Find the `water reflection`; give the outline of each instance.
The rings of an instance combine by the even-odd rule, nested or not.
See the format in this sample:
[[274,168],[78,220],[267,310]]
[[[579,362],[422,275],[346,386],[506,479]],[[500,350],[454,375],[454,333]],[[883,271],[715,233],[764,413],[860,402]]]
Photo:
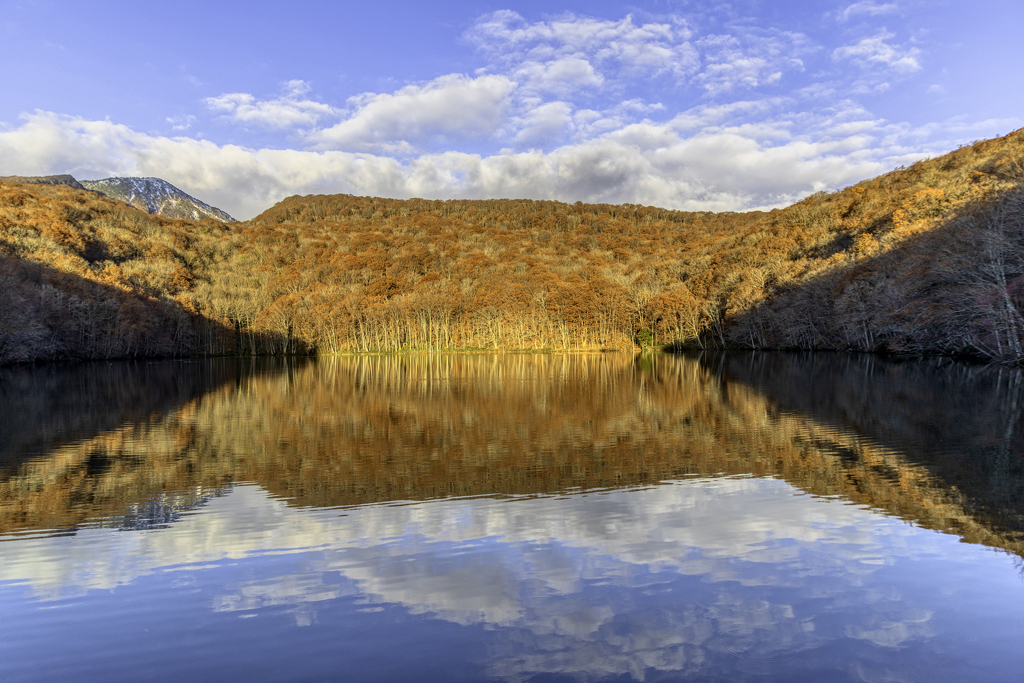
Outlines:
[[0,367],[0,472],[8,472],[26,459],[48,455],[63,445],[92,437],[100,432],[142,422],[154,415],[161,415],[201,396],[218,386],[236,380],[241,372],[258,374],[272,368],[274,363],[265,361],[244,364],[214,360],[204,361],[81,363],[54,364],[41,367],[25,366]]
[[[252,366],[245,363],[196,364],[207,390],[203,393],[169,392],[165,384],[187,385],[188,365],[119,384],[130,389],[103,402],[95,435],[52,448],[41,457],[24,458],[0,480],[0,532],[74,527],[119,515],[164,493],[200,486],[210,491],[240,481],[254,482],[297,505],[333,506],[454,496],[513,495],[648,484],[681,477],[729,475],[780,476],[801,490],[871,506],[930,528],[953,531],[968,540],[1023,553],[1024,465],[1019,412],[1020,372],[958,365],[886,364],[864,357],[762,355],[719,359],[653,357],[637,362],[630,356],[377,356],[327,359],[311,363]],[[53,422],[84,425],[96,401],[55,413],[40,426],[15,420],[17,399],[5,416],[10,443],[41,443]],[[143,413],[138,395],[177,396],[174,408]],[[134,418],[115,428],[108,427],[118,409]],[[26,403],[35,400],[28,382],[21,383]],[[51,381],[43,384],[48,395],[60,394]]]
[[906,461],[927,467],[927,471],[959,492],[961,501],[984,525],[1012,529],[1017,539],[1024,528],[1024,421],[1024,374],[1015,369],[965,364],[938,358],[900,362],[886,361],[870,355],[794,353],[734,355],[701,360],[725,379],[751,386],[769,397],[778,410],[789,412],[848,433],[854,433],[900,453]]
[[201,361],[89,363],[27,367],[0,368],[0,533],[30,530],[71,529],[83,523],[117,524],[119,519],[137,516],[141,508],[165,505],[158,499],[166,492],[207,485],[206,479],[195,470],[194,457],[217,458],[209,449],[201,454],[192,449],[192,431],[213,429],[213,424],[196,425],[190,418],[213,398],[238,394],[242,383],[251,384],[285,376],[296,365],[272,359],[238,361],[216,359]]
[[[91,434],[83,415],[50,419],[76,426],[77,439],[40,438],[7,414],[11,443],[51,444],[45,451],[11,457],[0,489],[0,613],[0,679],[48,680],[72,672],[77,680],[130,680],[140,671],[157,671],[160,678],[293,680],[328,678],[341,667],[349,680],[546,680],[551,679],[864,680],[1015,680],[1024,666],[1024,588],[1020,576],[1020,451],[1015,374],[998,369],[862,363],[848,357],[752,356],[711,359],[605,356],[354,357],[258,368],[231,362],[206,367],[202,390],[159,392],[170,403],[142,411],[132,386],[121,423],[111,419],[118,403],[107,403]],[[929,429],[914,407],[942,421]]]
[[[21,586],[39,600],[57,604],[100,591],[130,595],[148,577],[174,576],[179,594],[208,583],[203,605],[188,613],[194,628],[219,615],[275,616],[282,622],[275,637],[302,651],[303,634],[285,625],[322,628],[340,618],[359,621],[390,605],[401,606],[409,620],[417,615],[458,625],[490,641],[483,676],[522,681],[542,672],[596,678],[624,675],[640,680],[684,674],[706,679],[785,673],[789,680],[830,670],[830,680],[884,680],[905,670],[922,669],[904,680],[947,680],[933,659],[960,658],[973,668],[983,663],[959,646],[958,610],[988,607],[1022,591],[1017,575],[987,558],[991,553],[855,506],[808,496],[779,480],[727,477],[584,495],[442,500],[412,505],[368,505],[337,511],[297,509],[253,486],[239,486],[163,531],[125,535],[103,529],[83,529],[80,544],[50,537],[6,545],[0,580]],[[977,633],[1020,666],[1021,615],[1014,609],[990,610]],[[127,613],[134,620],[175,618],[178,605],[163,604],[157,615]],[[453,670],[470,666],[460,656],[459,643],[450,644]],[[375,680],[372,669],[352,672],[354,680]]]

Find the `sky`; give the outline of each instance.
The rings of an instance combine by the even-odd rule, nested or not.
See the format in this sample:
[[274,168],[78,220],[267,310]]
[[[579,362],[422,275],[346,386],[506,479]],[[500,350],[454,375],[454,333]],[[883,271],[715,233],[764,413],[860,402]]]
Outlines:
[[0,175],[72,174],[81,181],[123,175],[159,177],[243,220],[293,194],[342,193],[400,198],[522,198],[640,204],[687,210],[747,210],[784,206],[813,192],[835,190],[913,162],[1024,127],[1024,94],[1018,69],[1024,61],[1024,4],[1017,0],[835,0],[702,2],[690,0],[655,0],[641,3],[460,0],[441,3],[381,0],[374,2],[93,2],[5,0],[0,24]]

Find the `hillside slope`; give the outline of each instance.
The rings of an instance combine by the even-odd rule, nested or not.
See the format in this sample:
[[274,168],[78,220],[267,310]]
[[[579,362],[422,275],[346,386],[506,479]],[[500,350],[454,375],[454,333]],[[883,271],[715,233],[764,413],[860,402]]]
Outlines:
[[0,182],[0,363],[78,358],[106,358],[214,353],[228,350],[219,340],[231,331],[198,310],[188,294],[218,256],[218,240],[226,225],[210,219],[201,223],[174,221],[148,214],[96,193],[63,186]]
[[224,222],[235,222],[233,218],[225,212],[201,201],[184,192],[162,179],[147,177],[113,177],[100,180],[89,180],[81,181],[81,185],[87,189],[99,192],[110,197],[124,201],[147,213],[172,218],[198,221],[208,217]]
[[[1007,363],[1024,361],[1024,130],[829,193],[820,193],[782,210],[740,213],[681,212],[634,205],[593,205],[527,200],[446,201],[396,200],[341,195],[290,197],[249,222],[177,221],[152,216],[100,195],[67,187],[0,183],[0,258],[5,258],[0,294],[17,313],[0,321],[0,362],[60,358],[235,352],[248,354],[365,351],[498,349],[542,350],[633,349],[638,345],[848,349],[909,353],[962,353]],[[89,299],[120,302],[112,308],[90,309]]]
[[[845,248],[832,257],[834,263],[789,282],[775,284],[764,302],[732,317],[725,339],[756,348],[786,348],[960,354],[1012,362],[1024,360],[1024,137],[1020,132],[1003,139],[981,143],[861,184],[846,191],[805,201],[802,209],[813,220],[834,221],[835,241]],[[889,197],[886,211],[861,228],[850,211],[858,202],[871,197]]]
[[1024,358],[1020,311],[1024,265],[1019,228],[1024,131],[981,142],[830,194],[820,193],[779,211],[738,213],[678,212],[634,205],[612,206],[514,200],[466,201],[388,200],[337,195],[289,198],[240,227],[244,251],[261,275],[258,296],[266,299],[260,324],[322,350],[426,348],[631,348],[637,343],[766,348],[818,348],[910,352],[966,353],[1011,362]]

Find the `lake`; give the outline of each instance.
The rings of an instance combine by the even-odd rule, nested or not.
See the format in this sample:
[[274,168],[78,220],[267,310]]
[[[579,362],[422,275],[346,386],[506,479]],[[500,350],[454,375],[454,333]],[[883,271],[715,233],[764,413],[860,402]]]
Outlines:
[[721,681],[1022,681],[1024,668],[1024,379],[1020,371],[933,359],[896,362],[866,355],[761,353],[711,357],[656,355],[395,355],[284,359],[123,362],[0,368],[0,680],[5,681]]

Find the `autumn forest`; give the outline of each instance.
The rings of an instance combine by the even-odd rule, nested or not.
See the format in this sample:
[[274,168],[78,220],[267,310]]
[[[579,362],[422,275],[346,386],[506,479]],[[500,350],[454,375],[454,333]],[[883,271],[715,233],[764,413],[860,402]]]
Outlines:
[[576,351],[654,347],[857,350],[907,354],[952,354],[1008,363],[1024,361],[1024,130],[971,145],[832,193],[818,193],[782,210],[738,213],[681,212],[636,205],[600,205],[522,200],[397,200],[343,195],[290,197],[248,222],[174,220],[147,214],[119,201],[68,186],[0,182],[0,363],[77,359],[242,354],[325,354],[384,351]]

